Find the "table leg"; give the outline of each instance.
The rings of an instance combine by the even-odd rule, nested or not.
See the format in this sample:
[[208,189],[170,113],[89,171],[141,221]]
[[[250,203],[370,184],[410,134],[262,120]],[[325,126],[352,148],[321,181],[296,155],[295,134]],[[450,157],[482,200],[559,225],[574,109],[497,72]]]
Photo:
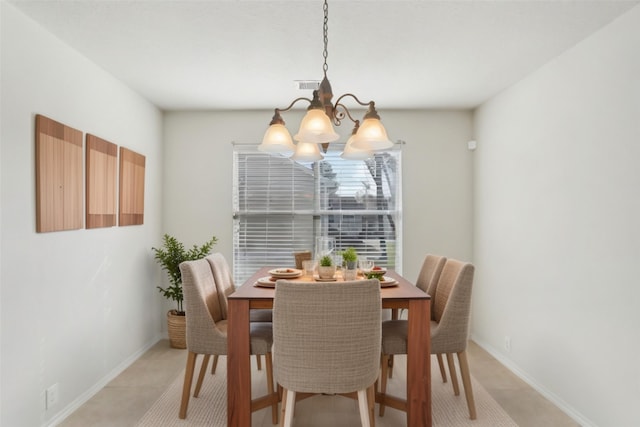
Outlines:
[[431,398],[430,353],[430,299],[414,299],[409,301],[408,319],[407,378],[407,425],[432,427]]
[[227,366],[227,426],[232,427],[251,427],[251,384],[249,318],[249,300],[229,298],[228,303],[228,322],[227,337],[228,343]]

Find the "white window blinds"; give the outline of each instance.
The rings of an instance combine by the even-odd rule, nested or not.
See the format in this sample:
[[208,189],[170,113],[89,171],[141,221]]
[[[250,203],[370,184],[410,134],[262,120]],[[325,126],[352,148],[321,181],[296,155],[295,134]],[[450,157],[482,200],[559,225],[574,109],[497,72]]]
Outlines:
[[337,252],[353,246],[359,255],[374,259],[377,265],[401,270],[399,251],[401,247],[401,149],[379,153],[371,160],[344,160],[339,156],[340,152],[331,150],[341,146],[333,143],[324,160],[311,164],[300,164],[283,157],[258,152],[255,145],[234,145],[233,207],[234,211],[234,279],[239,285],[262,266],[294,266],[293,251],[314,250],[316,236],[335,237]]

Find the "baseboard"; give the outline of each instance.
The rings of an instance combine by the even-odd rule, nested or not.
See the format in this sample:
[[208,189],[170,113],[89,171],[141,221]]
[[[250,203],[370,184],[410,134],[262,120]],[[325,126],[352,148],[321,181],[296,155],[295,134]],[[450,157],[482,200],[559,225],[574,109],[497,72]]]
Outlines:
[[105,387],[105,386],[119,375],[139,358],[159,341],[166,338],[160,333],[142,348],[126,359],[99,381],[64,408],[53,416],[44,426],[47,427],[53,427],[58,425]]
[[478,345],[513,373],[546,398],[575,421],[583,427],[597,427],[594,423],[577,411],[570,405],[566,403],[563,399],[540,384],[536,380],[530,376],[511,360],[507,358],[492,346],[473,335],[470,338]]

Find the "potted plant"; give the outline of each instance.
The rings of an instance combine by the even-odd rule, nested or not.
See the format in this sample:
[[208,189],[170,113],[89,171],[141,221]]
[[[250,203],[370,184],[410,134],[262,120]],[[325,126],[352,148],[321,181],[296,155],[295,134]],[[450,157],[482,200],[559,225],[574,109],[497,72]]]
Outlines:
[[320,279],[331,279],[335,277],[336,267],[333,263],[333,258],[329,255],[325,255],[320,258],[318,269],[318,274]]
[[356,248],[350,247],[343,251],[342,254],[343,262],[346,269],[352,270],[356,268],[357,260],[357,253],[355,249]]
[[178,348],[186,348],[186,324],[185,313],[183,309],[183,297],[181,273],[179,266],[183,261],[194,260],[202,258],[211,253],[211,249],[217,243],[217,239],[214,235],[211,239],[200,246],[194,245],[189,249],[185,249],[184,245],[172,236],[165,234],[163,237],[163,242],[162,247],[158,248],[153,247],[154,255],[155,259],[168,274],[170,284],[166,287],[157,286],[161,294],[166,298],[176,302],[176,308],[171,310],[167,313],[168,325],[168,331],[171,347]]

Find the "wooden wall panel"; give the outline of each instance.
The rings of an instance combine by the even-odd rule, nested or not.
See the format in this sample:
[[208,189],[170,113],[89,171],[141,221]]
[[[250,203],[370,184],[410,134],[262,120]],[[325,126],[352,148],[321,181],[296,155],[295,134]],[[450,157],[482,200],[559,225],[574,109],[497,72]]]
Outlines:
[[46,232],[83,228],[83,180],[82,157],[83,153],[82,132],[38,114],[36,120],[36,232]]
[[145,167],[145,157],[126,148],[120,146],[120,175],[119,224],[120,226],[135,225],[143,224],[144,214],[144,189]]
[[117,145],[87,133],[86,141],[86,228],[112,227],[116,225],[117,201]]

